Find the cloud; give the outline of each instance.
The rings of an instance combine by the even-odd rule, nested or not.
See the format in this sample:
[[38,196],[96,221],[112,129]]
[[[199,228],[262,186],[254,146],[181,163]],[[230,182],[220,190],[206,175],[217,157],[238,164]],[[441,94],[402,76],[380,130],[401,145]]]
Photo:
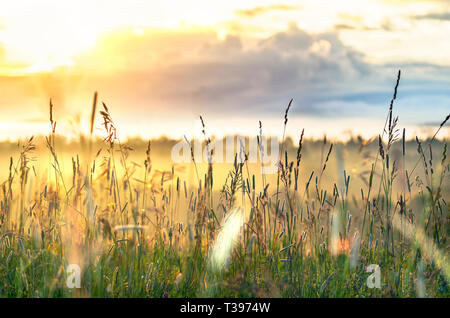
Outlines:
[[[157,118],[181,119],[193,115],[203,114],[209,118],[230,118],[234,116],[256,119],[272,118],[281,114],[290,98],[295,99],[289,115],[294,117],[339,118],[383,118],[392,95],[397,69],[403,70],[396,109],[409,113],[408,121],[416,121],[420,113],[420,121],[437,120],[425,107],[432,101],[436,114],[443,113],[449,99],[450,69],[430,64],[376,65],[369,63],[363,54],[353,48],[343,44],[337,31],[312,34],[292,25],[286,30],[262,39],[249,38],[229,34],[224,40],[219,40],[216,33],[210,30],[197,30],[174,32],[144,30],[143,35],[129,37],[130,30],[123,30],[107,36],[101,40],[97,48],[78,57],[72,73],[56,72],[46,78],[42,75],[32,81],[33,86],[39,96],[27,102],[27,105],[41,105],[43,112],[31,112],[30,118],[46,116],[48,109],[48,98],[53,97],[57,106],[66,113],[84,111],[88,114],[93,92],[97,89],[101,100],[106,102],[115,116],[122,120],[134,123]],[[12,103],[16,96],[24,96],[24,92],[33,92],[17,78],[13,94],[0,97],[0,104]],[[13,82],[4,83],[0,82],[0,87],[7,89]]]
[[[345,20],[349,20],[349,23],[346,22],[342,23],[338,23],[333,26],[333,29],[339,31],[347,31],[351,30],[358,31],[384,31],[389,32],[396,31],[400,31],[404,30],[404,26],[403,28],[393,22],[390,18],[386,17],[380,21],[378,26],[370,26],[364,23],[362,19],[361,20],[356,17],[349,16],[350,17]],[[347,17],[346,15],[342,15],[342,18]]]
[[[327,110],[321,107],[317,108],[316,104],[329,98],[329,96],[342,94],[342,86],[352,85],[363,80],[371,74],[370,66],[364,61],[362,54],[342,44],[337,33],[310,34],[292,25],[288,30],[258,41],[249,48],[245,39],[235,36],[229,36],[221,42],[211,36],[206,42],[201,41],[187,49],[173,42],[158,49],[150,37],[140,44],[127,43],[121,52],[122,45],[114,47],[114,60],[124,60],[128,61],[114,77],[102,79],[106,90],[116,95],[119,87],[125,92],[129,89],[137,98],[136,103],[141,104],[146,101],[166,109],[201,111],[223,114],[240,112],[249,114],[256,111],[267,113],[279,112],[279,107],[292,97],[299,106],[298,113],[327,115]],[[153,61],[152,54],[156,51],[163,56],[172,51],[171,58],[162,59],[164,65],[144,63],[144,58]]]
[[288,11],[297,10],[301,8],[298,6],[292,6],[280,4],[276,5],[274,5],[255,7],[251,9],[240,10],[236,10],[235,13],[239,16],[250,18],[251,18],[274,11]]
[[[151,33],[145,36],[122,40],[115,38],[109,39],[113,53],[108,59],[100,60],[96,54],[86,57],[78,62],[87,65],[86,72],[94,72],[85,86],[98,90],[116,105],[131,105],[134,114],[147,115],[202,113],[218,116],[227,116],[239,114],[243,116],[271,116],[279,114],[290,98],[294,98],[291,116],[341,117],[374,116],[383,117],[392,93],[396,72],[401,65],[374,65],[367,62],[363,54],[343,44],[337,32],[310,34],[291,24],[289,29],[266,38],[256,40],[230,35],[223,40],[218,40],[214,32],[203,32],[160,34]],[[414,104],[418,105],[431,92],[445,94],[445,86],[449,81],[449,76],[439,75],[442,69],[435,65],[403,65],[406,70],[402,79],[399,95],[415,96]],[[101,70],[113,64],[114,71],[109,74]],[[124,107],[124,114],[129,111],[130,107]],[[438,83],[445,83],[442,89]]]
[[338,23],[340,24],[335,24],[333,27],[334,29],[339,31],[340,30],[353,30],[357,29],[356,27],[348,24],[342,23]]
[[435,20],[446,21],[450,21],[450,12],[432,12],[422,15],[417,15],[413,17],[416,19]]
[[442,122],[443,121],[436,121],[432,122],[427,122],[419,123],[420,126],[431,127],[439,127]]

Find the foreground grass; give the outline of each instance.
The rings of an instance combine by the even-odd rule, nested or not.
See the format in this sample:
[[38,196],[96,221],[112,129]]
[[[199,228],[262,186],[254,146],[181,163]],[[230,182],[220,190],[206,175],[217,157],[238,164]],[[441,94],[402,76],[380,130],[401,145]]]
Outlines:
[[[277,256],[273,258],[257,253],[249,254],[239,250],[229,269],[219,274],[208,272],[204,255],[195,255],[195,251],[179,252],[167,247],[146,249],[139,245],[132,246],[126,242],[108,255],[102,255],[91,264],[87,264],[83,270],[81,289],[67,289],[64,269],[67,264],[62,257],[42,249],[31,249],[25,245],[24,252],[17,250],[10,250],[6,257],[2,259],[2,297],[417,297],[416,256],[413,252],[404,256],[406,260],[396,265],[394,261],[386,262],[380,261],[381,255],[370,258],[368,251],[363,251],[360,259],[361,263],[381,263],[381,289],[367,287],[366,280],[369,275],[362,265],[350,270],[348,257],[344,255],[332,257],[327,253],[318,257],[295,258],[291,263],[281,262]],[[425,295],[435,297],[448,297],[449,293],[443,275],[431,265],[426,265],[424,269]],[[181,272],[183,277],[177,280]]]

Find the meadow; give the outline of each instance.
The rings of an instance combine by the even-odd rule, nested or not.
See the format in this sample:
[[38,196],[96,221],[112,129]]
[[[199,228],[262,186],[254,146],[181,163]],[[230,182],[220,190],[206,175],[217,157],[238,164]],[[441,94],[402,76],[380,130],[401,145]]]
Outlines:
[[[145,141],[140,139],[118,140],[113,109],[93,99],[90,135],[70,141],[59,135],[52,102],[49,107],[49,134],[0,144],[1,179],[0,202],[0,297],[442,297],[449,298],[450,265],[448,261],[450,188],[447,137],[439,135],[450,117],[443,119],[433,138],[407,140],[394,109],[399,77],[387,111],[385,127],[380,127],[380,134],[369,141],[357,136],[346,142],[308,139],[307,132],[298,127],[298,140],[286,136],[279,143],[280,152],[277,173],[262,174],[261,161],[250,163],[245,148],[237,150],[233,163],[198,162],[193,158],[188,164],[173,164],[170,159],[170,151],[177,141],[165,139]],[[72,288],[67,284],[71,263],[81,268],[80,288]],[[202,145],[210,155],[211,142],[205,113]],[[289,105],[280,115],[280,129],[284,131],[289,123]],[[92,131],[97,125],[104,128],[104,139],[94,138]],[[379,286],[368,283],[369,275],[379,273]],[[264,123],[259,123],[260,133],[256,138],[259,144],[264,131]],[[260,159],[270,150],[260,147],[258,153]],[[366,269],[371,266],[379,269],[373,273]]]

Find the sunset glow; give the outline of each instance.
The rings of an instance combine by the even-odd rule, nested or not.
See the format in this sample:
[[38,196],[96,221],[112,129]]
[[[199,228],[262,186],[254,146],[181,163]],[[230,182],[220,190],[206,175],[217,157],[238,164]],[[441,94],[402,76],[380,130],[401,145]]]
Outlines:
[[[134,124],[135,118],[126,112],[131,107],[140,120],[145,118],[156,127],[164,116],[180,112],[189,117],[188,124],[173,126],[189,135],[199,112],[214,121],[227,113],[232,117],[234,109],[258,109],[264,122],[274,121],[274,116],[280,116],[288,99],[294,97],[293,120],[314,123],[308,133],[317,138],[324,133],[315,122],[323,118],[315,115],[320,110],[326,110],[326,117],[343,122],[368,117],[382,122],[393,76],[398,68],[403,68],[405,83],[404,91],[411,90],[414,94],[399,100],[399,110],[411,110],[403,117],[405,125],[414,126],[415,132],[423,131],[436,118],[441,118],[450,99],[446,86],[450,80],[450,43],[440,36],[450,32],[450,23],[445,14],[449,9],[446,1],[363,1],[364,5],[355,6],[353,1],[235,1],[217,2],[197,0],[191,1],[53,1],[49,0],[31,1],[2,1],[0,8],[0,88],[9,92],[0,98],[1,104],[23,108],[26,121],[45,120],[48,98],[54,98],[60,123],[79,117],[83,126],[87,126],[90,98],[96,89],[103,101],[111,101],[112,111],[120,117],[123,126],[133,126],[140,134],[131,128],[121,132],[126,136],[137,134],[144,136],[175,135],[162,129],[144,132]],[[429,100],[432,91],[437,113],[432,118],[421,117],[421,104]],[[375,133],[362,126],[353,126],[353,133],[369,136]],[[1,120],[18,122],[25,119],[6,112]],[[214,135],[225,135],[226,123],[218,123]],[[270,93],[266,88],[272,81],[280,83],[281,88]],[[0,127],[3,139],[21,137],[16,133],[7,137],[4,122]],[[343,129],[329,127],[332,135],[340,135]],[[24,135],[40,133],[30,128],[22,130]],[[323,89],[329,92],[326,98],[316,96]],[[290,69],[290,73],[278,74],[283,68]],[[319,73],[327,74],[327,82],[320,78]],[[353,85],[365,82],[364,90]],[[376,91],[380,99],[371,100]],[[278,63],[272,68],[267,61]],[[256,128],[254,120],[247,123]]]

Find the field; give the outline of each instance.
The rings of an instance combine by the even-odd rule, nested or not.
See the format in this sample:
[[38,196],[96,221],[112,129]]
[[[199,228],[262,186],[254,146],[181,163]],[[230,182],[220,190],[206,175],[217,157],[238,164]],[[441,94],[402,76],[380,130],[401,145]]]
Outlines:
[[[262,174],[261,159],[271,151],[263,147],[258,147],[258,162],[249,162],[247,150],[236,151],[234,163],[197,162],[193,155],[189,163],[171,163],[170,150],[179,141],[164,139],[149,141],[133,139],[122,142],[115,135],[114,110],[94,99],[91,127],[103,125],[105,139],[86,136],[70,141],[59,135],[51,102],[49,109],[49,135],[1,144],[0,237],[0,297],[444,297],[450,297],[450,266],[448,262],[450,185],[447,137],[440,135],[448,117],[437,127],[435,136],[426,140],[406,140],[395,113],[396,89],[387,114],[385,127],[380,127],[380,135],[370,140],[355,137],[347,142],[308,139],[299,126],[298,140],[283,138],[279,145],[278,170],[273,174]],[[202,145],[210,155],[211,139],[204,114]],[[289,105],[280,118],[280,130],[289,125]],[[260,123],[261,135],[256,138],[259,146],[264,130],[264,123]]]

